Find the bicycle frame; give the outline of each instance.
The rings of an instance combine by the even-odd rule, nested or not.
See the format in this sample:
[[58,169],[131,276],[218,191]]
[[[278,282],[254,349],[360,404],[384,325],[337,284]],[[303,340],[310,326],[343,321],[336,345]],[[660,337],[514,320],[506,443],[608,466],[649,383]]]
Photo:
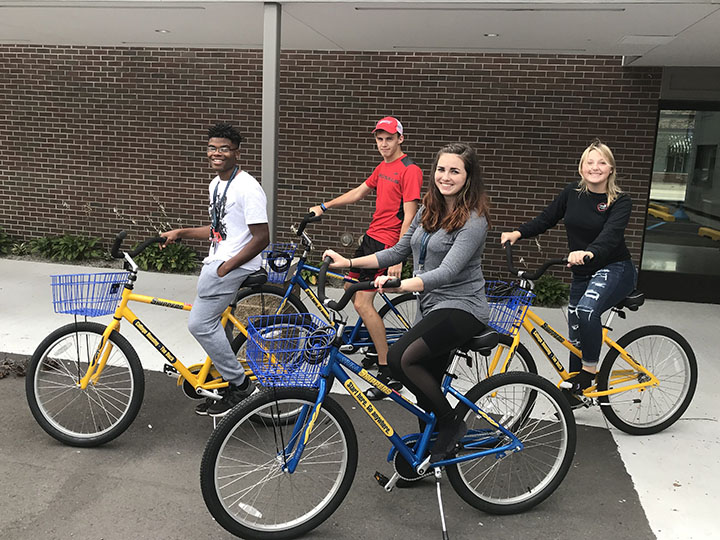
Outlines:
[[[301,275],[302,270],[307,270],[315,274],[319,274],[320,268],[306,264],[307,250],[299,259],[295,273],[290,280],[282,302],[278,310],[280,313],[296,285],[303,290],[327,321],[332,323],[332,316],[329,311],[320,301],[316,294]],[[372,345],[369,334],[365,328],[362,319],[358,318],[357,322],[342,333],[344,344],[355,347]],[[403,329],[386,328],[386,336],[389,343],[396,341],[405,331],[411,327],[413,321],[407,321],[395,307],[388,296],[383,292],[379,295],[404,325]],[[328,275],[342,280],[347,283],[354,283],[358,280],[340,274],[328,271]]]
[[[568,339],[558,332],[528,307],[521,326],[532,338],[558,374],[564,380],[568,380],[571,376],[538,331],[537,326],[556,340],[566,349],[581,358],[583,354]],[[584,391],[583,396],[590,398],[596,398],[624,392],[631,390],[642,390],[648,386],[659,386],[659,381],[655,375],[639,364],[619,345],[608,336],[611,322],[618,310],[617,308],[612,308],[603,327],[603,343],[610,348],[615,349],[631,368],[643,373],[647,379],[636,384],[601,391],[597,391],[597,385],[593,385]],[[520,341],[520,335],[519,328],[515,328],[513,341],[506,354],[503,352],[504,346],[499,345],[488,369],[488,377],[493,374],[499,364],[504,373],[509,362],[516,350]],[[627,382],[638,378],[632,370],[617,370],[612,373],[611,383]]]
[[[334,380],[338,380],[390,442],[394,448],[415,469],[422,465],[424,472],[429,465],[429,455],[423,461],[417,456],[424,456],[431,440],[436,421],[435,415],[424,411],[395,391],[390,389],[338,350],[336,340],[327,363],[321,370],[318,396],[310,411],[310,406],[305,406],[298,417],[289,443],[284,450],[284,456],[290,456],[283,467],[290,473],[294,472],[301,458],[305,445],[309,438],[319,411],[333,384]],[[438,462],[432,466],[444,466],[471,460],[486,455],[520,451],[525,447],[514,434],[496,422],[452,386],[452,377],[446,375],[442,384],[442,391],[456,398],[509,438],[509,443],[497,448],[487,449],[480,449],[499,437],[488,430],[470,430],[462,440],[465,448],[478,448],[478,451]],[[425,423],[425,428],[421,434],[418,443],[411,448],[406,442],[415,440],[416,434],[411,434],[401,437],[373,404],[368,399],[349,376],[347,371],[354,373],[367,382],[387,395],[389,399],[420,419]],[[391,451],[388,461],[393,457]]]
[[[128,306],[129,301],[188,311],[192,310],[192,304],[132,293],[133,281],[125,285],[120,301],[113,315],[113,319],[106,328],[103,334],[101,342],[90,364],[86,373],[79,382],[80,389],[86,389],[88,384],[97,382],[106,364],[113,346],[109,340],[110,334],[115,330],[119,331],[121,319],[125,319],[144,336],[163,357],[169,366],[168,369],[177,373],[196,389],[213,390],[225,387],[229,384],[220,378],[212,376],[212,362],[208,355],[203,364],[186,367],[171,351],[137,316]],[[224,328],[228,322],[233,324],[241,333],[247,337],[247,329],[233,316],[231,306],[222,313],[221,323]],[[190,371],[199,366],[197,374]],[[246,374],[251,374],[247,367]]]

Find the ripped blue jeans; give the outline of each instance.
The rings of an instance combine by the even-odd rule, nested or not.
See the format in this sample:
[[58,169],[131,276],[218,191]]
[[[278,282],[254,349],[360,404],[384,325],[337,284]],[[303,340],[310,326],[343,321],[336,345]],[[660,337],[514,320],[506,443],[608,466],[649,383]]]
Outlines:
[[595,367],[598,363],[602,342],[602,314],[626,297],[635,287],[637,279],[637,271],[631,260],[627,260],[610,264],[597,271],[591,276],[573,276],[570,288],[568,311],[569,341],[582,351],[582,359],[570,353],[570,372],[579,371],[583,365]]

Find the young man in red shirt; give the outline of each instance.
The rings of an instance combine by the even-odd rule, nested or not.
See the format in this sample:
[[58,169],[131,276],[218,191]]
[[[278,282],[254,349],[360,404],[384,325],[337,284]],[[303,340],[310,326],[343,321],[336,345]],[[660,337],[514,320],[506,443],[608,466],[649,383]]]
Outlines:
[[[359,201],[369,195],[373,190],[377,191],[375,212],[361,244],[353,256],[358,257],[371,254],[393,246],[408,229],[418,209],[423,181],[421,169],[402,151],[401,145],[404,139],[402,123],[394,117],[385,117],[377,123],[373,132],[378,150],[383,160],[366,180],[357,187],[330,201],[310,208],[310,212],[320,215],[327,210]],[[393,379],[387,364],[387,344],[384,325],[373,304],[376,292],[372,291],[357,292],[353,300],[355,309],[363,321],[375,346],[379,368],[378,379],[389,387],[399,391],[403,384]],[[385,272],[392,277],[401,277],[402,263],[386,269],[351,271],[349,275],[362,281],[371,280]],[[386,395],[374,388],[370,388],[366,394],[370,400],[382,399]],[[365,367],[373,365],[363,361]]]

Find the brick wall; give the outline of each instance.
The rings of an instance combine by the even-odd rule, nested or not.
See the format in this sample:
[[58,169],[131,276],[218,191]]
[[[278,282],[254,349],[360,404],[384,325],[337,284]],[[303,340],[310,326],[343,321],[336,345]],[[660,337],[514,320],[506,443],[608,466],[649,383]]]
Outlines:
[[[278,239],[288,240],[287,228],[312,205],[332,198],[363,181],[380,159],[370,133],[376,119],[389,114],[399,116],[406,128],[405,150],[426,172],[438,146],[459,139],[475,146],[483,162],[486,182],[492,199],[494,225],[486,252],[486,274],[498,275],[502,268],[498,239],[500,231],[533,217],[567,182],[575,179],[579,154],[596,135],[615,150],[622,187],[634,196],[636,206],[627,235],[636,263],[639,259],[650,175],[661,74],[660,68],[621,68],[620,58],[538,55],[283,52],[281,59],[278,203]],[[136,240],[163,224],[194,226],[206,223],[208,170],[205,164],[205,129],[215,121],[232,120],[248,136],[243,148],[243,167],[260,179],[261,99],[261,55],[259,51],[6,46],[0,48],[0,226],[19,240],[68,232],[111,239],[115,231],[128,227]],[[311,231],[319,249],[340,246],[340,236],[348,231],[356,241],[369,221],[374,201],[368,200],[329,215],[328,219]],[[559,228],[540,239],[549,257],[565,251],[564,232]],[[523,250],[534,262],[535,246],[525,241]]]

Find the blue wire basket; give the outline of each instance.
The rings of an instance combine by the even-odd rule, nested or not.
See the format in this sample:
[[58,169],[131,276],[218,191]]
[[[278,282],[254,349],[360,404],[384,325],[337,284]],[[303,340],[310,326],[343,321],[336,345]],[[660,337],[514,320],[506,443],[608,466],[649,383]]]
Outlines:
[[293,260],[297,245],[293,243],[272,243],[262,253],[262,260],[263,268],[268,272],[268,282],[273,283],[284,283]]
[[72,314],[92,317],[105,315],[113,313],[122,295],[124,285],[128,282],[129,272],[111,272],[106,273],[51,275],[51,284],[53,296],[53,308],[56,313]]
[[514,336],[518,332],[525,317],[528,308],[532,303],[535,294],[514,284],[501,281],[486,281],[486,295],[490,308],[490,316],[489,325],[499,332]]
[[334,328],[312,314],[279,314],[254,316],[248,317],[248,327],[247,362],[261,385],[268,387],[318,387],[320,370],[328,358],[336,332]]

